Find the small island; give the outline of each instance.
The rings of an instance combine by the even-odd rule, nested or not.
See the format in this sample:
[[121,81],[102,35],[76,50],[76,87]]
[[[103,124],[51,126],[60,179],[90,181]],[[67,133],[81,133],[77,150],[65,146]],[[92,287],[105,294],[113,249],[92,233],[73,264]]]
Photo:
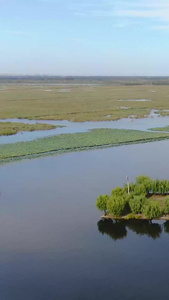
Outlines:
[[122,219],[126,220],[135,219],[144,219],[151,220],[155,219],[162,220],[169,220],[169,180],[153,180],[147,176],[143,175],[137,177],[135,183],[129,183],[129,180],[124,187],[117,187],[111,191],[111,195],[101,195],[97,198],[96,205],[99,210],[104,212],[102,218],[107,219],[116,219],[114,220]]
[[27,132],[36,131],[49,130],[58,128],[65,127],[65,126],[42,123],[31,124],[27,123],[9,122],[0,122],[0,136],[4,136],[13,135],[20,132],[29,131]]

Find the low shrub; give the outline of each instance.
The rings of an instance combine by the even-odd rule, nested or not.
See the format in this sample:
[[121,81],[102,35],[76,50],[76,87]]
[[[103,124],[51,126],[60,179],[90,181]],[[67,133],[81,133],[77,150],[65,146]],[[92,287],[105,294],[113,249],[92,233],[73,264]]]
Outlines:
[[132,198],[133,200],[134,194],[132,192],[129,194],[124,195],[124,200],[125,198],[126,203],[129,203]]
[[136,214],[131,213],[129,214],[125,217],[125,220],[138,219],[140,219],[140,215],[136,215]]
[[126,207],[126,202],[124,198],[123,197],[111,196],[108,201],[107,203],[107,207],[110,214],[111,212],[114,216],[119,217],[123,214]]
[[111,195],[113,196],[117,196],[118,197],[123,196],[127,194],[125,189],[121,187],[116,187],[116,188],[112,190]]
[[[133,193],[136,186],[136,184],[131,182],[131,183],[129,184],[129,189],[131,195],[132,191]],[[126,192],[127,194],[128,192],[128,186],[126,183],[124,187],[124,188]]]
[[141,176],[136,177],[136,185],[138,186],[142,185],[140,186],[144,186],[146,193],[149,193],[152,189],[152,184],[153,182],[151,178],[147,176],[143,175],[139,175]]
[[164,208],[164,212],[167,214],[169,214],[169,198],[168,196],[165,200]]
[[161,208],[158,202],[156,201],[151,201],[146,205],[145,206],[143,212],[148,219],[150,219],[159,218],[162,214],[163,213]]
[[137,195],[144,195],[142,194],[146,195],[147,193],[146,186],[145,188],[144,184],[139,184],[141,185],[136,185],[134,190],[134,194]]
[[96,203],[96,207],[101,211],[104,211],[106,214],[107,208],[107,204],[109,197],[108,195],[100,195],[97,199]]
[[143,195],[135,196],[134,197],[130,199],[129,204],[130,208],[132,212],[132,213],[136,214],[138,213],[142,213],[144,206],[145,205],[147,200],[144,194]]

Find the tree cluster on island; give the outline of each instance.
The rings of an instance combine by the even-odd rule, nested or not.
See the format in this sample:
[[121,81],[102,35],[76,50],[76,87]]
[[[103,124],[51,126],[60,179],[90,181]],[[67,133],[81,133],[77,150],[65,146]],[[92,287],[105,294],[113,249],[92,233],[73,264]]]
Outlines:
[[[153,180],[147,176],[142,175],[137,177],[135,183],[130,183],[129,188],[127,184],[123,187],[117,187],[111,191],[111,195],[100,195],[97,200],[96,203],[97,208],[101,211],[104,211],[106,217],[111,215],[115,218],[125,217],[125,219],[139,218],[158,219],[164,215],[169,214],[169,180]],[[163,198],[162,202],[158,200],[158,196]],[[152,199],[156,195],[157,200]]]

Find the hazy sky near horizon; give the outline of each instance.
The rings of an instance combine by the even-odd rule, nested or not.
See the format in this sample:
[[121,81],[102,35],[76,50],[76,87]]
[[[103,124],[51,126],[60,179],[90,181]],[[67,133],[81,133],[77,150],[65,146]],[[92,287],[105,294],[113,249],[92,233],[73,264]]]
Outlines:
[[61,75],[144,75],[169,75],[169,0],[100,0],[0,0],[0,74],[38,74]]

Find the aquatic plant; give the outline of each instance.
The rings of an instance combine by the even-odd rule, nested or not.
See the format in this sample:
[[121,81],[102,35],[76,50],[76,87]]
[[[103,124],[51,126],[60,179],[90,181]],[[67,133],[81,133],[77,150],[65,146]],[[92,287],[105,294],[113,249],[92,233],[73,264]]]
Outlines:
[[33,141],[27,142],[21,142],[13,144],[0,145],[0,160],[8,158],[9,159],[19,158],[27,156],[36,155],[40,156],[44,155],[48,155],[52,153],[59,153],[69,151],[76,151],[95,148],[100,147],[109,147],[128,144],[137,143],[149,142],[157,140],[169,139],[169,133],[161,133],[145,132],[137,130],[111,129],[95,129],[88,132],[83,133],[69,134],[63,134],[46,138],[41,138]]
[[0,122],[0,136],[5,135],[12,135],[22,131],[29,131],[48,130],[55,129],[57,127],[63,127],[61,126],[57,126],[49,124],[38,123],[34,124],[19,123],[9,122]]
[[[169,126],[164,127],[151,128],[148,130],[155,131],[162,131],[169,132]],[[169,110],[168,113],[165,115],[168,115],[169,114]],[[160,112],[163,113],[164,115],[164,112]]]

